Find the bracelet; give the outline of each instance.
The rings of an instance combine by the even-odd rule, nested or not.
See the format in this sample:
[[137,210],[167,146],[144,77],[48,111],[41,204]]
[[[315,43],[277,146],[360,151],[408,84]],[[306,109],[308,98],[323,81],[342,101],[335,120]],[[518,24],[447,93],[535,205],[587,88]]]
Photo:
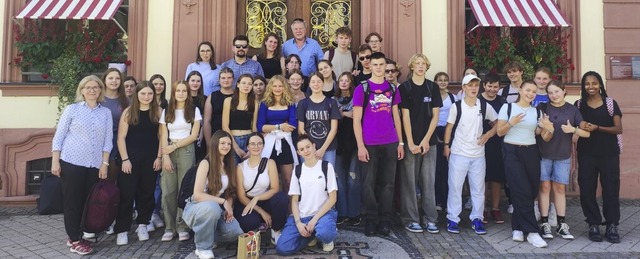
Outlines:
[[444,145],[445,146],[450,146],[450,143],[445,142]]
[[301,223],[301,221],[302,220],[298,219],[294,221],[296,224],[299,223]]
[[125,158],[127,159],[123,159],[122,162],[129,161],[129,158]]
[[157,159],[162,159],[162,156],[157,156]]
[[399,142],[400,147],[401,146],[404,146],[406,144],[403,142]]
[[109,163],[104,161],[103,160],[102,164],[108,166],[109,166]]

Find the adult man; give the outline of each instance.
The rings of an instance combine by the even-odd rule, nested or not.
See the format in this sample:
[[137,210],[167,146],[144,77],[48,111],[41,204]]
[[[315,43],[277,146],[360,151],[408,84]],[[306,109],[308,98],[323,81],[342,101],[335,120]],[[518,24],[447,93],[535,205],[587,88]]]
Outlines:
[[387,82],[384,78],[386,63],[384,54],[378,52],[370,55],[371,63],[372,77],[364,83],[356,87],[353,97],[353,112],[354,130],[358,151],[358,157],[362,164],[361,170],[365,176],[362,191],[363,211],[366,222],[365,229],[365,235],[372,236],[376,231],[381,234],[388,235],[390,231],[390,221],[393,216],[392,199],[393,201],[396,169],[396,162],[404,157],[403,142],[398,142],[401,137],[401,126],[398,105],[401,101],[401,97],[395,86]]
[[221,66],[221,69],[227,67],[233,70],[234,78],[234,86],[238,78],[243,74],[249,74],[253,76],[258,75],[264,76],[264,73],[260,63],[254,60],[247,58],[248,42],[248,37],[244,35],[239,35],[235,37],[234,36],[232,50],[234,54],[233,58],[224,62]]
[[304,76],[309,76],[312,72],[316,71],[316,66],[319,60],[323,58],[324,54],[318,42],[315,40],[306,36],[306,26],[304,20],[296,17],[291,25],[294,38],[288,40],[283,44],[282,49],[283,56],[288,56],[291,54],[297,54],[301,59],[301,70]]

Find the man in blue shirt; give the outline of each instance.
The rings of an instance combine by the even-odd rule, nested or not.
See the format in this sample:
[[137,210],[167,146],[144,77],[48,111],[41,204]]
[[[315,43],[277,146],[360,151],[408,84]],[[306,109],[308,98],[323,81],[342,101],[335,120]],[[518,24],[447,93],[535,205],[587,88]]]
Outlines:
[[244,35],[237,35],[233,40],[233,44],[232,49],[235,56],[231,59],[226,61],[221,65],[221,69],[227,67],[233,70],[234,78],[234,88],[236,80],[243,74],[249,74],[253,76],[260,75],[264,77],[264,73],[260,63],[251,59],[247,58],[248,46],[248,37]]
[[306,26],[304,20],[296,17],[291,25],[292,32],[294,37],[285,42],[282,47],[282,52],[285,57],[291,54],[296,54],[300,56],[302,65],[301,70],[304,76],[308,76],[316,70],[316,66],[319,60],[323,59],[324,54],[318,42],[315,40],[306,36]]

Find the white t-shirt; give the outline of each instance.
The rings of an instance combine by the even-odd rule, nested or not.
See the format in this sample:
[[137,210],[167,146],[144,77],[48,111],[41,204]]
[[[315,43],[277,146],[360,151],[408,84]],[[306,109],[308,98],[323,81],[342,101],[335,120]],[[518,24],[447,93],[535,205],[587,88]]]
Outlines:
[[[192,126],[191,123],[186,122],[184,118],[184,109],[175,109],[175,117],[174,122],[168,124],[165,121],[165,113],[167,109],[164,109],[160,118],[159,123],[163,124],[167,124],[167,130],[168,128],[169,134],[169,139],[183,139],[188,137],[191,133]],[[194,121],[202,121],[202,117],[198,108],[195,106]]]
[[[443,105],[439,110],[439,117],[438,121],[437,126],[446,126],[448,117],[448,115],[450,111],[451,106],[458,100],[455,95],[451,95],[447,94],[446,99],[442,100]],[[452,101],[451,96],[455,97]]]
[[[519,88],[516,88],[510,85],[509,86],[509,91],[507,95],[506,100],[507,103],[511,103],[515,102],[518,98],[519,94]],[[504,88],[501,88],[498,92],[497,96],[502,96]]]
[[[259,176],[257,181],[253,189],[247,193],[247,196],[254,197],[260,195],[264,193],[269,190],[270,184],[270,180],[268,172],[268,168],[265,168],[264,172]],[[258,172],[259,163],[254,168],[250,167],[248,159],[241,163],[242,168],[243,180],[243,186],[245,191],[251,188]]]
[[[518,123],[511,127],[507,133],[504,137],[504,142],[517,145],[531,145],[536,144],[535,134],[535,130],[537,126],[538,118],[537,112],[535,107],[529,106],[529,108],[521,108],[517,103],[512,103],[511,117],[515,116],[522,113],[526,113],[526,116]],[[506,104],[501,107],[498,117],[499,120],[509,121],[507,114],[509,104]]]
[[[307,217],[315,215],[329,197],[328,193],[334,191],[338,191],[335,173],[333,166],[329,163],[327,170],[327,178],[325,181],[322,169],[322,162],[320,160],[312,167],[307,167],[305,163],[302,163],[302,167],[300,181],[296,176],[294,167],[290,184],[289,196],[300,195],[302,190],[302,196],[298,206],[299,210],[299,214],[301,218]],[[324,190],[326,186],[327,191]]]
[[[477,98],[474,106],[470,106],[462,99],[461,106],[462,112],[460,120],[455,132],[455,137],[451,145],[451,153],[473,158],[483,157],[485,153],[484,145],[479,145],[478,141],[483,132],[483,120],[481,110],[481,101]],[[493,121],[497,120],[497,114],[491,105],[487,104],[486,107],[485,120]],[[448,117],[447,122],[451,124],[455,124],[457,113],[458,113],[456,105],[452,105]]]

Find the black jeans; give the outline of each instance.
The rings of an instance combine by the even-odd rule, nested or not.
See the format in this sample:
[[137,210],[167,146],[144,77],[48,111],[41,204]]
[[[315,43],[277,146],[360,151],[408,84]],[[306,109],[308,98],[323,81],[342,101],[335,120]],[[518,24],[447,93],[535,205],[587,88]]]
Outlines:
[[82,229],[81,222],[84,211],[85,203],[92,188],[99,178],[97,168],[90,168],[74,165],[60,159],[61,173],[61,184],[63,195],[64,218],[65,230],[70,240],[74,242],[80,240],[83,234]]
[[[448,161],[443,154],[444,144],[439,141],[436,146],[437,146],[436,166],[435,181],[435,192],[436,204],[446,208],[447,203],[448,191]],[[444,136],[445,126],[439,126],[435,129],[439,140],[444,140]]]
[[522,231],[526,233],[538,232],[538,226],[534,212],[534,202],[539,192],[540,178],[540,155],[537,145],[522,146],[503,143],[503,150],[506,178],[511,190],[511,198],[513,202],[514,211],[512,215],[512,229]]
[[156,185],[157,172],[153,171],[153,164],[157,154],[153,151],[152,154],[143,155],[129,154],[129,158],[132,165],[131,173],[127,174],[123,172],[119,172],[117,180],[117,184],[120,190],[120,200],[118,213],[114,230],[115,233],[128,232],[131,228],[132,222],[133,202],[135,199],[136,209],[138,213],[136,219],[136,223],[145,225],[149,224],[155,205],[154,193]]
[[398,142],[381,145],[365,145],[369,155],[369,161],[362,163],[361,169],[364,180],[362,191],[362,198],[364,213],[364,219],[376,222],[379,221],[390,221],[393,216],[393,206],[394,188],[396,172]]
[[578,181],[580,188],[580,200],[583,213],[586,218],[586,222],[590,225],[594,224],[598,225],[602,223],[602,219],[596,197],[598,178],[599,177],[602,188],[603,212],[605,220],[604,224],[613,224],[618,225],[620,218],[620,205],[619,201],[620,181],[620,162],[619,155],[613,156],[600,156],[578,155]]

